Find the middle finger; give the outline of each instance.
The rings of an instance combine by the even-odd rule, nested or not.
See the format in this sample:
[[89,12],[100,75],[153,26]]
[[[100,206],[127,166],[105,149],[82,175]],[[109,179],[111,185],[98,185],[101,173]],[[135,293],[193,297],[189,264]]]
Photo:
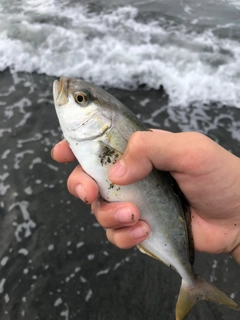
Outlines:
[[100,197],[97,201],[93,202],[92,206],[92,210],[99,224],[105,228],[118,228],[135,225],[139,219],[139,212],[137,207],[133,203],[127,202],[123,202],[109,203],[105,201]]

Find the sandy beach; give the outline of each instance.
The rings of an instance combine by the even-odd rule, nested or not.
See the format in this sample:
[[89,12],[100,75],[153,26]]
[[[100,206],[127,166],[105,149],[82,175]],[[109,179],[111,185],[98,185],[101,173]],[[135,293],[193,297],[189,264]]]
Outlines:
[[[108,243],[104,232],[90,212],[90,207],[69,195],[66,186],[67,177],[76,164],[58,164],[51,159],[50,152],[54,144],[62,138],[52,100],[52,83],[55,78],[43,75],[24,73],[12,74],[7,70],[0,74],[1,164],[0,251],[0,320],[28,319],[44,319],[132,320],[155,319],[172,320],[181,279],[175,272],[154,260],[140,253],[137,249],[121,250]],[[136,91],[110,89],[112,93],[135,112],[150,127],[158,124],[162,129],[177,131],[195,130],[203,132],[237,155],[240,156],[240,109],[228,107],[205,106],[200,110],[194,107],[176,109],[167,107],[167,98],[162,90],[146,90],[141,88]],[[195,267],[196,271],[232,296],[236,301],[240,302],[240,268],[228,255],[216,256],[197,253]],[[226,308],[205,302],[199,302],[191,313],[191,319],[196,320],[214,319],[235,320],[239,319],[239,314]]]

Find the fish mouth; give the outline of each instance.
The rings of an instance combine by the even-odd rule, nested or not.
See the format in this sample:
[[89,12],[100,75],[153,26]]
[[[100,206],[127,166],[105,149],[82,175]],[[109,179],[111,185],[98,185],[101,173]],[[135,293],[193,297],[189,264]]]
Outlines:
[[60,80],[61,81],[56,80],[54,81],[53,86],[53,95],[55,103],[57,106],[61,106],[67,104],[69,99],[68,98],[68,78],[61,77]]

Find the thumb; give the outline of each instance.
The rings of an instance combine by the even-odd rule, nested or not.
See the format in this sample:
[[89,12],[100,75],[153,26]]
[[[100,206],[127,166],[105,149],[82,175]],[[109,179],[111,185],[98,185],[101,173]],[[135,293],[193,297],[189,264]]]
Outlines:
[[109,179],[114,183],[121,185],[129,184],[142,179],[150,173],[153,167],[163,171],[169,171],[176,179],[176,175],[187,173],[187,174],[194,173],[203,174],[209,166],[208,160],[212,158],[209,153],[212,149],[213,155],[220,151],[218,150],[220,146],[202,134],[194,132],[173,133],[160,130],[154,130],[150,131],[138,131],[132,134],[129,140],[126,151],[120,160],[111,169],[109,173]]
[[175,134],[168,132],[160,130],[154,130],[152,131],[138,131],[132,134],[129,140],[126,151],[122,157],[110,170],[109,175],[109,179],[114,183],[121,185],[129,184],[140,180],[147,176],[152,170],[154,166],[161,170],[169,170],[169,167],[165,168],[167,166],[163,163],[167,160],[168,156],[164,150],[165,146],[168,144],[167,140]]

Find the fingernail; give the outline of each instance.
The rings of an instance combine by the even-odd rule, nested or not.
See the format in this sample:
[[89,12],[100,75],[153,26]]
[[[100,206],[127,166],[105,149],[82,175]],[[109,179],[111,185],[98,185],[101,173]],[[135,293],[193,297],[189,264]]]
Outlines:
[[86,199],[86,195],[85,190],[83,186],[84,185],[78,184],[75,189],[75,191],[78,197],[82,200],[86,202],[87,202]]
[[54,148],[56,147],[53,147],[51,151],[51,156],[53,160],[55,160],[54,155]]
[[126,168],[121,160],[115,164],[110,170],[110,171],[109,175],[117,177],[121,177],[125,175],[126,171]]
[[147,224],[139,224],[141,225],[134,226],[134,227],[130,229],[130,233],[132,237],[132,238],[137,239],[145,238],[149,233],[149,230],[147,226],[145,225]]
[[122,223],[127,223],[134,222],[134,215],[131,210],[132,209],[126,208],[119,208],[116,212],[116,220]]

